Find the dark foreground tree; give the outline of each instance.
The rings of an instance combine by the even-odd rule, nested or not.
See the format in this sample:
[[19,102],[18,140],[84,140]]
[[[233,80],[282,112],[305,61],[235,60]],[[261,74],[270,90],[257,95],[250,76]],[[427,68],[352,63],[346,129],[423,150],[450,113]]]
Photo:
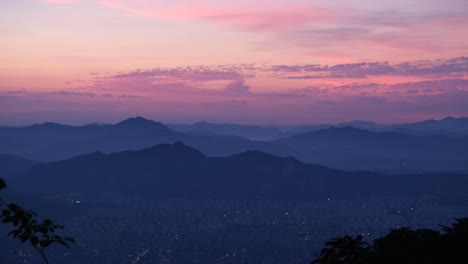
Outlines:
[[363,239],[362,235],[359,235],[354,238],[350,236],[346,236],[330,240],[325,243],[326,247],[322,249],[319,257],[311,263],[324,264],[342,264],[361,263],[365,263],[368,256],[369,249],[366,243],[361,240]]
[[347,236],[334,239],[325,243],[326,247],[322,249],[319,257],[311,263],[320,264],[333,264],[337,263],[356,264],[415,264],[468,263],[468,218],[457,219],[450,227],[442,226],[442,232],[426,229],[411,230],[407,228],[395,229],[391,230],[388,234],[375,240],[372,245],[368,246],[363,242],[361,236],[354,238]]
[[440,258],[441,254],[440,245],[441,247],[441,237],[439,232],[431,230],[423,229],[416,230],[414,231],[407,228],[403,228],[399,229],[393,229],[385,236],[375,240],[372,247],[373,263],[391,264],[396,263],[406,264],[415,263],[442,263]]
[[[0,220],[4,223],[13,225],[13,229],[7,234],[19,240],[23,243],[29,243],[40,255],[46,264],[49,263],[45,253],[46,248],[56,243],[69,247],[69,244],[75,242],[74,238],[67,237],[63,237],[56,232],[62,230],[63,226],[55,224],[50,220],[47,219],[42,221],[36,219],[37,215],[35,212],[24,209],[18,205],[11,203],[7,204],[0,196],[0,205],[1,211]],[[0,191],[6,187],[6,184],[4,180],[0,178]]]

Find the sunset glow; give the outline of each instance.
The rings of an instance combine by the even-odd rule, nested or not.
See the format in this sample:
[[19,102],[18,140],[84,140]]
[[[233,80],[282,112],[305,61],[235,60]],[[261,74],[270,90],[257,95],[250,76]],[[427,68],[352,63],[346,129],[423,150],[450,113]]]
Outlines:
[[362,119],[385,123],[468,115],[468,2],[461,0],[370,1],[366,0],[324,1],[285,0],[269,1],[230,0],[226,1],[100,0],[4,0],[0,5],[0,123],[20,125],[48,121],[82,124],[92,122],[113,122],[129,116],[141,115],[164,122],[190,122],[201,121],[271,124],[296,124],[345,121]]

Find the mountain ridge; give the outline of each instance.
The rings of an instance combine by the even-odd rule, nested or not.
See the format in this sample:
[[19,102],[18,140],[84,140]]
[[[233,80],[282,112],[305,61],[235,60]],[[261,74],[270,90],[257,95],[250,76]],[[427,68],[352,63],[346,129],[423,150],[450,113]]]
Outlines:
[[293,158],[283,158],[256,151],[250,151],[226,157],[207,157],[197,150],[179,142],[174,144],[163,144],[136,151],[124,151],[110,154],[94,153],[65,160],[37,165],[11,180],[11,189],[23,192],[51,195],[55,193],[75,193],[118,192],[130,195],[139,195],[156,199],[171,197],[206,198],[211,199],[255,199],[260,196],[268,199],[305,200],[323,198],[328,196],[343,197],[391,193],[431,193],[438,190],[445,194],[458,193],[468,187],[465,174],[454,174],[388,175],[362,171],[343,171],[332,169],[319,165],[302,163]]
[[435,134],[415,135],[394,130],[386,131],[364,129],[347,126],[341,127],[326,127],[322,129],[282,137],[276,140],[264,141],[251,140],[237,136],[227,135],[188,133],[174,131],[160,123],[140,117],[133,117],[112,125],[72,127],[74,126],[49,125],[17,128],[0,128],[0,153],[12,154],[32,160],[45,161],[60,160],[95,151],[109,153],[127,150],[136,150],[160,144],[171,144],[179,140],[199,150],[205,155],[223,157],[250,150],[256,150],[282,157],[292,156],[303,162],[320,164],[339,169],[369,169],[379,171],[401,171],[401,169],[415,171],[446,170],[468,170],[468,153],[463,149],[468,148],[468,136],[455,137]]

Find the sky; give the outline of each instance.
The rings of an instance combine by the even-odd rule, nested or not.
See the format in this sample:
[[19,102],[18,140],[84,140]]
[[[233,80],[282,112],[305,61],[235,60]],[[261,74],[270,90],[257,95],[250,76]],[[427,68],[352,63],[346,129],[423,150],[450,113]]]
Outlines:
[[359,119],[385,123],[410,122],[433,118],[468,116],[468,0],[255,0],[199,0],[0,0],[0,125],[22,125],[49,121],[69,124],[112,123],[133,116],[142,116],[167,123],[190,123],[202,120],[221,123],[261,124],[293,124],[336,123]]

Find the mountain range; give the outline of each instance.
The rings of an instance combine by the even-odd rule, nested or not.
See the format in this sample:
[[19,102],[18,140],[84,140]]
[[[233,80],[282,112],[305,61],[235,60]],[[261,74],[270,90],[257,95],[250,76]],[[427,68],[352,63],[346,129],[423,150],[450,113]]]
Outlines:
[[[204,154],[211,157],[223,157],[251,150],[255,150],[283,157],[292,156],[303,162],[315,163],[338,169],[355,170],[368,170],[397,173],[437,171],[446,170],[468,170],[468,136],[459,135],[453,136],[433,134],[419,135],[397,131],[380,131],[357,128],[349,126],[331,127],[291,135],[268,141],[258,141],[227,134],[231,125],[219,128],[217,133],[210,133],[188,130],[184,132],[175,131],[164,124],[136,116],[112,125],[97,125],[71,126],[53,123],[47,123],[23,127],[0,127],[0,153],[19,156],[25,159],[42,162],[62,160],[97,151],[108,153],[146,148],[163,143],[169,144],[180,141],[199,150]],[[248,131],[260,134],[264,128],[251,126]],[[349,124],[370,127],[370,123],[356,121]],[[464,119],[448,119],[440,122],[462,122]],[[231,131],[242,130],[242,126],[235,125]],[[210,127],[210,124],[199,124],[198,127]],[[278,131],[272,128],[265,129],[271,132]],[[412,124],[419,127],[427,125]]]
[[410,170],[417,168],[421,171],[442,170],[446,169],[463,170],[468,167],[468,137],[450,137],[438,135],[416,136],[393,131],[381,132],[376,132],[350,127],[339,128],[333,127],[295,135],[274,141],[275,144],[294,149],[297,158],[337,168],[348,169],[373,169],[377,170],[391,167],[393,162],[393,171],[400,170]]
[[208,157],[199,151],[180,142],[172,144],[163,144],[136,151],[126,151],[107,154],[96,152],[61,161],[38,164],[10,180],[11,189],[32,194],[48,195],[74,193],[92,193],[115,192],[155,199],[181,197],[195,199],[234,199],[238,200],[271,199],[304,201],[312,199],[339,198],[379,195],[418,195],[422,194],[455,197],[466,195],[468,185],[466,174],[446,173],[413,174],[403,175],[390,175],[359,171],[343,171],[331,169],[323,166],[303,163],[292,157],[283,158],[257,151],[249,151],[226,157]]
[[169,128],[176,131],[193,134],[210,135],[216,135],[237,136],[253,140],[259,140],[263,141],[272,140],[284,136],[285,134],[281,129],[273,126],[264,126],[244,125],[224,123],[225,124],[218,124],[206,122],[198,122],[191,124],[166,124]]
[[221,124],[212,123],[203,121],[190,124],[168,124],[168,128],[181,132],[214,135],[229,135],[238,136],[254,140],[272,140],[290,136],[296,134],[325,129],[333,127],[350,127],[378,132],[390,131],[394,131],[412,135],[435,135],[458,136],[468,135],[468,118],[459,118],[447,117],[439,120],[431,119],[418,122],[386,125],[379,124],[370,121],[356,120],[336,124],[326,123],[322,124],[306,125],[274,126],[276,125],[262,126],[231,124],[227,123]]
[[22,127],[0,127],[0,153],[15,155],[36,161],[50,161],[64,159],[91,152],[100,151],[107,153],[118,151],[139,149],[163,143],[173,143],[179,140],[199,149],[209,156],[223,156],[254,149],[277,154],[288,153],[284,150],[272,144],[253,141],[235,136],[189,134],[173,131],[161,123],[139,117],[134,117],[112,125],[96,125],[72,126],[53,123],[46,123]]

